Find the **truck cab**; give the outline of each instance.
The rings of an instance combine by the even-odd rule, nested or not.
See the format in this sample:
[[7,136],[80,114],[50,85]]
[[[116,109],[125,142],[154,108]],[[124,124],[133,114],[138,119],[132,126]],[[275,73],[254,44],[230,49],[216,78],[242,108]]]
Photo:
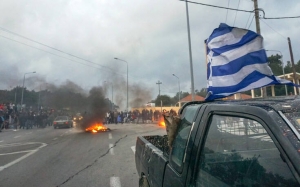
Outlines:
[[254,99],[234,101],[192,102],[185,105],[181,111],[181,120],[177,135],[170,150],[166,147],[166,137],[155,137],[155,141],[147,141],[153,137],[138,137],[136,148],[136,162],[137,170],[140,175],[140,186],[213,186],[300,186],[300,179],[299,175],[300,171],[300,112],[300,98],[296,97],[290,97],[288,98]]

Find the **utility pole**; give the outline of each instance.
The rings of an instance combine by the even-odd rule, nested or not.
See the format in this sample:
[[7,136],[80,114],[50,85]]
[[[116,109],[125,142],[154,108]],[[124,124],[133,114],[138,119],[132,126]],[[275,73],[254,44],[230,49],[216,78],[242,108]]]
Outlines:
[[38,113],[40,110],[40,97],[41,89],[41,85],[40,87],[39,95],[38,102]]
[[155,84],[157,84],[159,88],[159,98],[160,96],[160,84],[161,84],[163,83],[158,80],[159,81]]
[[16,99],[17,95],[17,91],[18,85],[15,89],[15,99],[13,100],[15,100],[14,104],[16,105],[14,106],[17,106]]
[[[287,39],[288,39],[289,50],[291,59],[292,67],[293,75],[294,83],[297,84],[298,84],[298,82],[296,78],[296,73],[293,54],[291,43],[289,36]],[[298,94],[298,89],[295,89],[296,93],[297,96]]]
[[186,3],[186,10],[187,24],[188,36],[189,52],[190,67],[191,83],[191,88],[192,100],[193,102],[195,98],[194,93],[194,83],[193,68],[192,56],[191,43],[190,31],[189,18],[188,4],[187,0],[185,1]]
[[[254,4],[255,19],[256,23],[256,30],[257,34],[261,35],[260,24],[259,19],[259,15],[258,4],[257,0],[253,0]],[[262,97],[267,97],[267,92],[266,87],[263,87],[262,90]]]
[[256,26],[256,30],[258,34],[261,34],[260,26],[259,17],[258,3],[257,0],[253,0],[254,2],[254,6],[255,16]]

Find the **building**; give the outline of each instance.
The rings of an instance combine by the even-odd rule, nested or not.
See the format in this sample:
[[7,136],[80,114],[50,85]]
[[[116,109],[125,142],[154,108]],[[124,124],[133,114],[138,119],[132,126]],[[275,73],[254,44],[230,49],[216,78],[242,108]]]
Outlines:
[[[177,107],[181,107],[182,106],[186,103],[192,101],[192,96],[190,93],[189,95],[183,98],[177,103],[176,104],[175,106]],[[193,96],[195,97],[194,101],[204,101],[205,99],[204,97],[196,95]]]

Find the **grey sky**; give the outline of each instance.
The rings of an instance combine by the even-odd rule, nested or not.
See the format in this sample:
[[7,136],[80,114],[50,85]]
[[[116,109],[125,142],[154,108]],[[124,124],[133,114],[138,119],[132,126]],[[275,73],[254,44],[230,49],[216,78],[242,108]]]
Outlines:
[[[59,84],[65,82],[67,78],[85,89],[89,89],[93,86],[101,84],[105,81],[112,80],[111,76],[121,76],[126,79],[126,64],[121,61],[115,61],[114,56],[128,61],[129,67],[129,84],[140,84],[153,90],[153,99],[158,93],[157,80],[162,80],[161,93],[173,96],[178,90],[176,78],[172,76],[173,72],[180,78],[182,91],[190,91],[190,75],[186,24],[185,3],[177,0],[133,0],[129,1],[111,0],[45,0],[41,1],[35,0],[7,0],[0,3],[0,27],[4,28],[53,47],[102,65],[107,66],[117,71],[118,75],[113,74],[107,69],[103,68],[97,69],[95,65],[61,53],[0,30],[0,35],[42,49],[87,65],[87,66],[40,51],[0,37],[0,79],[0,89],[7,89],[22,84],[23,73],[37,70],[37,75],[29,75],[52,83]],[[189,4],[194,71],[195,89],[206,87],[206,73],[204,49],[203,42],[220,23],[226,21],[226,10],[218,9],[199,5]],[[266,49],[280,50],[283,54],[284,61],[290,60],[288,49],[287,37],[291,37],[295,61],[300,60],[300,46],[299,41],[300,19],[285,19],[281,20],[261,20],[261,29]],[[277,0],[271,0],[265,1],[259,0],[259,7],[265,10],[266,17],[299,16],[300,2],[296,0],[281,1]],[[251,14],[248,23],[249,13],[238,12],[234,26],[245,28],[249,24],[254,14]],[[199,2],[223,6],[227,6],[228,0],[193,0]],[[249,0],[240,0],[240,9],[253,10],[253,2]],[[228,11],[227,24],[233,25],[236,13],[235,11]],[[239,0],[230,0],[230,7],[237,8]],[[255,23],[254,19],[249,29],[255,30]],[[40,89],[33,86],[31,89]]]

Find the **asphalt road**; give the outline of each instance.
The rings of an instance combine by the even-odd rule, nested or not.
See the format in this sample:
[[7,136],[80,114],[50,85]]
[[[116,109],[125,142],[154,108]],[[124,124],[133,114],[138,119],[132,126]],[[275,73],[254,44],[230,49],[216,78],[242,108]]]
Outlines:
[[134,154],[136,137],[139,135],[147,135],[166,134],[164,129],[154,124],[125,124],[121,125],[107,125],[112,130],[109,132],[102,132],[94,134],[84,132],[76,128],[66,129],[54,129],[51,126],[44,129],[17,130],[19,131],[5,130],[0,133],[0,186],[27,187],[48,187],[58,186],[71,187],[81,187],[85,186],[89,187],[105,187],[109,186],[114,187],[131,187],[138,186],[138,175],[136,171]]

